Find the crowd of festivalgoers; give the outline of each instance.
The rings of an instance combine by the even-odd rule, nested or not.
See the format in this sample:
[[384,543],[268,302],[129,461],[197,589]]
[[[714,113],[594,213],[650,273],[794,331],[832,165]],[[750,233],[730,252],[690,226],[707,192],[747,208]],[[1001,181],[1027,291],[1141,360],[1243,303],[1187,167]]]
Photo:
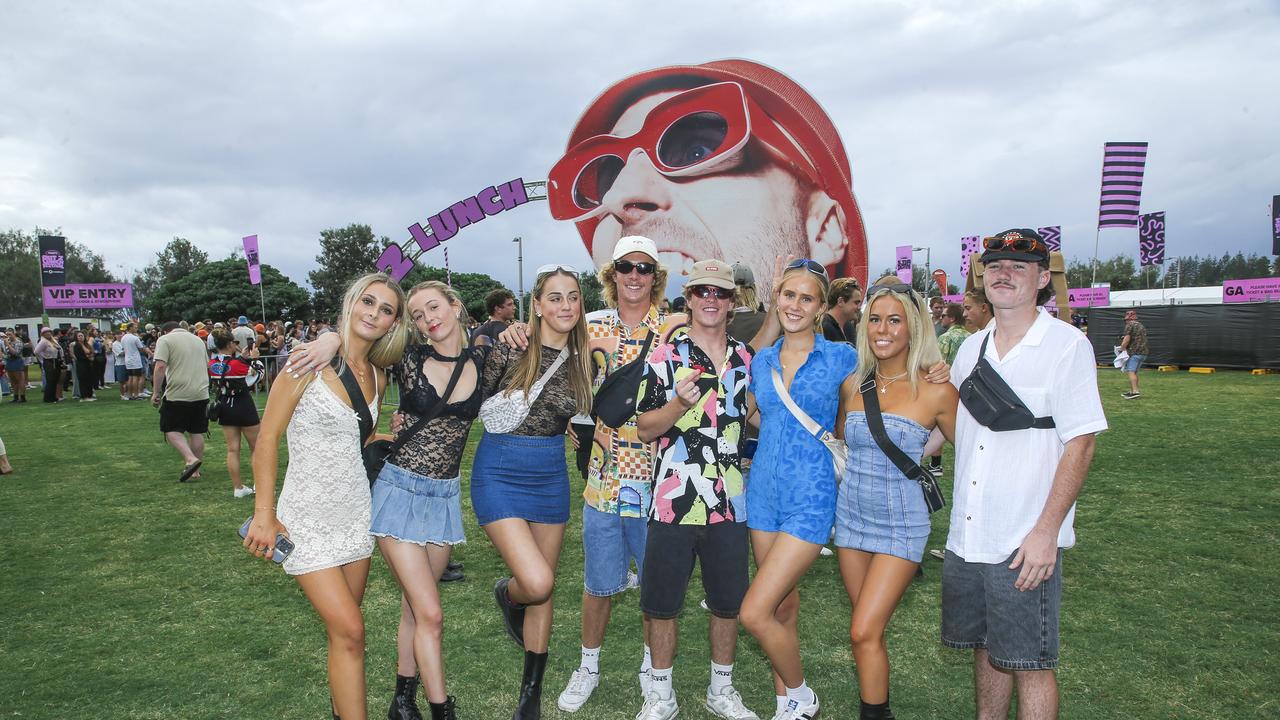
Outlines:
[[[443,665],[443,605],[437,587],[463,534],[460,469],[474,419],[485,427],[472,459],[469,489],[474,516],[509,570],[493,587],[497,621],[524,656],[513,719],[540,718],[558,563],[571,513],[581,513],[583,570],[581,660],[555,702],[566,713],[583,708],[601,682],[599,658],[616,596],[639,583],[638,720],[671,720],[680,711],[672,681],[682,612],[695,565],[700,566],[702,607],[710,614],[708,686],[701,704],[718,718],[759,720],[735,687],[734,661],[740,624],[755,637],[771,666],[775,701],[773,720],[813,720],[822,708],[800,659],[798,583],[830,542],[852,607],[849,623],[861,719],[892,718],[886,627],[925,555],[931,513],[945,504],[936,486],[943,442],[956,444],[956,475],[943,572],[943,645],[972,651],[979,713],[1003,717],[1016,687],[1020,716],[1055,717],[1061,550],[1072,545],[1074,503],[1092,456],[1094,434],[1105,430],[1091,349],[1081,333],[1047,315],[1048,249],[1033,231],[1015,230],[984,239],[987,288],[966,293],[963,305],[931,302],[890,275],[865,288],[811,260],[779,259],[771,287],[757,290],[751,268],[713,259],[694,262],[680,298],[664,300],[667,272],[651,239],[622,237],[599,275],[608,309],[585,313],[577,270],[560,264],[538,268],[527,323],[514,319],[513,295],[502,289],[486,297],[487,322],[473,329],[456,291],[434,280],[406,289],[384,274],[365,275],[348,287],[336,325],[252,324],[247,320],[121,327],[121,333],[43,331],[32,354],[46,369],[45,401],[56,402],[68,386],[88,402],[113,374],[124,399],[144,399],[149,373],[163,433],[185,462],[179,480],[198,478],[209,420],[222,425],[234,495],[254,498],[254,514],[242,530],[245,548],[294,577],[326,628],[333,717],[368,717],[362,598],[376,544],[403,591],[391,720],[420,719],[419,687],[435,720],[457,717]],[[1029,394],[1017,414],[993,406],[976,367]],[[580,511],[570,493],[567,433],[585,484]],[[377,432],[387,386],[395,383],[401,395],[387,434]],[[283,357],[261,415],[250,395],[272,375],[262,360]],[[253,487],[239,477],[241,443],[252,451]],[[290,456],[277,494],[278,447],[287,438]]]

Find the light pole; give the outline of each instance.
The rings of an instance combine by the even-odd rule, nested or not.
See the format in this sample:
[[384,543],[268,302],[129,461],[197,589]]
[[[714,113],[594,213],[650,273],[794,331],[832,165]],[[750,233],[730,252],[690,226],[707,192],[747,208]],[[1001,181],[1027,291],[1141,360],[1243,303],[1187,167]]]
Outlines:
[[517,261],[518,259],[518,286],[519,292],[517,296],[518,308],[518,320],[523,321],[523,297],[524,293],[523,278],[523,268],[522,237],[516,237],[511,241],[517,244],[518,248]]
[[924,278],[923,287],[925,297],[928,298],[928,287],[931,277],[931,248],[927,247],[912,247],[913,252],[923,251],[926,252],[926,270]]

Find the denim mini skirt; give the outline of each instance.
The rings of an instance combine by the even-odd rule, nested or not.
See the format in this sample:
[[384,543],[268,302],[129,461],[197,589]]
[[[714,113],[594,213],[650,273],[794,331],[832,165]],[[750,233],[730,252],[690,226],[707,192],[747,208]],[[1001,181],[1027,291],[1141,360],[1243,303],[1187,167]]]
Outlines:
[[477,447],[470,482],[472,503],[478,522],[482,526],[498,520],[512,517],[545,524],[565,524],[569,518],[569,483],[564,435],[547,436],[529,436],[506,434],[493,434],[485,431]]
[[373,485],[371,493],[372,510],[370,534],[420,545],[457,545],[465,542],[462,521],[460,478],[441,480],[422,476],[387,462]]

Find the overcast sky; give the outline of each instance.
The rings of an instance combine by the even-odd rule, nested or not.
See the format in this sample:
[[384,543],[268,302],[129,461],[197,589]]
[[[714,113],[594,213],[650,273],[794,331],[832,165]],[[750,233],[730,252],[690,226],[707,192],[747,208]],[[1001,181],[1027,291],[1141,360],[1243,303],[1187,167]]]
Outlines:
[[[625,75],[653,67],[742,56],[778,68],[809,90],[830,114],[843,136],[867,229],[872,273],[892,265],[894,245],[931,246],[933,266],[959,274],[959,237],[1021,226],[1061,225],[1068,257],[1093,255],[1103,142],[1150,141],[1142,211],[1166,210],[1168,254],[1269,253],[1270,196],[1280,193],[1280,7],[1274,2],[846,2],[644,2],[642,13],[609,8],[604,2],[364,3],[89,3],[9,0],[0,11],[0,229],[55,228],[101,254],[114,272],[140,270],[174,235],[190,239],[216,259],[227,256],[247,233],[260,235],[262,259],[305,285],[322,229],[360,221],[394,240],[407,240],[407,226],[484,187],[516,178],[541,179],[563,150],[571,126],[596,94]],[[516,287],[515,235],[523,236],[527,283],[535,266],[552,260],[587,267],[590,261],[572,225],[553,221],[542,201],[485,220],[446,242],[453,270],[485,272]],[[1100,256],[1137,252],[1136,228],[1102,231]],[[443,266],[439,247],[422,259]]]

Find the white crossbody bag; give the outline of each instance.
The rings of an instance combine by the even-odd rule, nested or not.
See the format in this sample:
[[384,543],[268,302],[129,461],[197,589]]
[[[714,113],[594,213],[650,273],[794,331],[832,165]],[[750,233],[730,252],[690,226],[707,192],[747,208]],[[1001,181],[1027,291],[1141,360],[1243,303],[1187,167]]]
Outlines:
[[551,377],[567,358],[569,353],[568,347],[562,349],[558,357],[533,385],[527,397],[523,390],[513,390],[509,394],[502,389],[483,402],[479,412],[479,416],[486,430],[494,434],[508,433],[519,427],[528,416],[532,403],[536,400]]
[[844,441],[835,437],[831,432],[823,428],[806,413],[795,404],[784,384],[778,371],[775,367],[771,372],[773,386],[779,397],[790,412],[812,436],[819,440],[830,451],[837,484],[843,479],[847,462],[848,448]]

